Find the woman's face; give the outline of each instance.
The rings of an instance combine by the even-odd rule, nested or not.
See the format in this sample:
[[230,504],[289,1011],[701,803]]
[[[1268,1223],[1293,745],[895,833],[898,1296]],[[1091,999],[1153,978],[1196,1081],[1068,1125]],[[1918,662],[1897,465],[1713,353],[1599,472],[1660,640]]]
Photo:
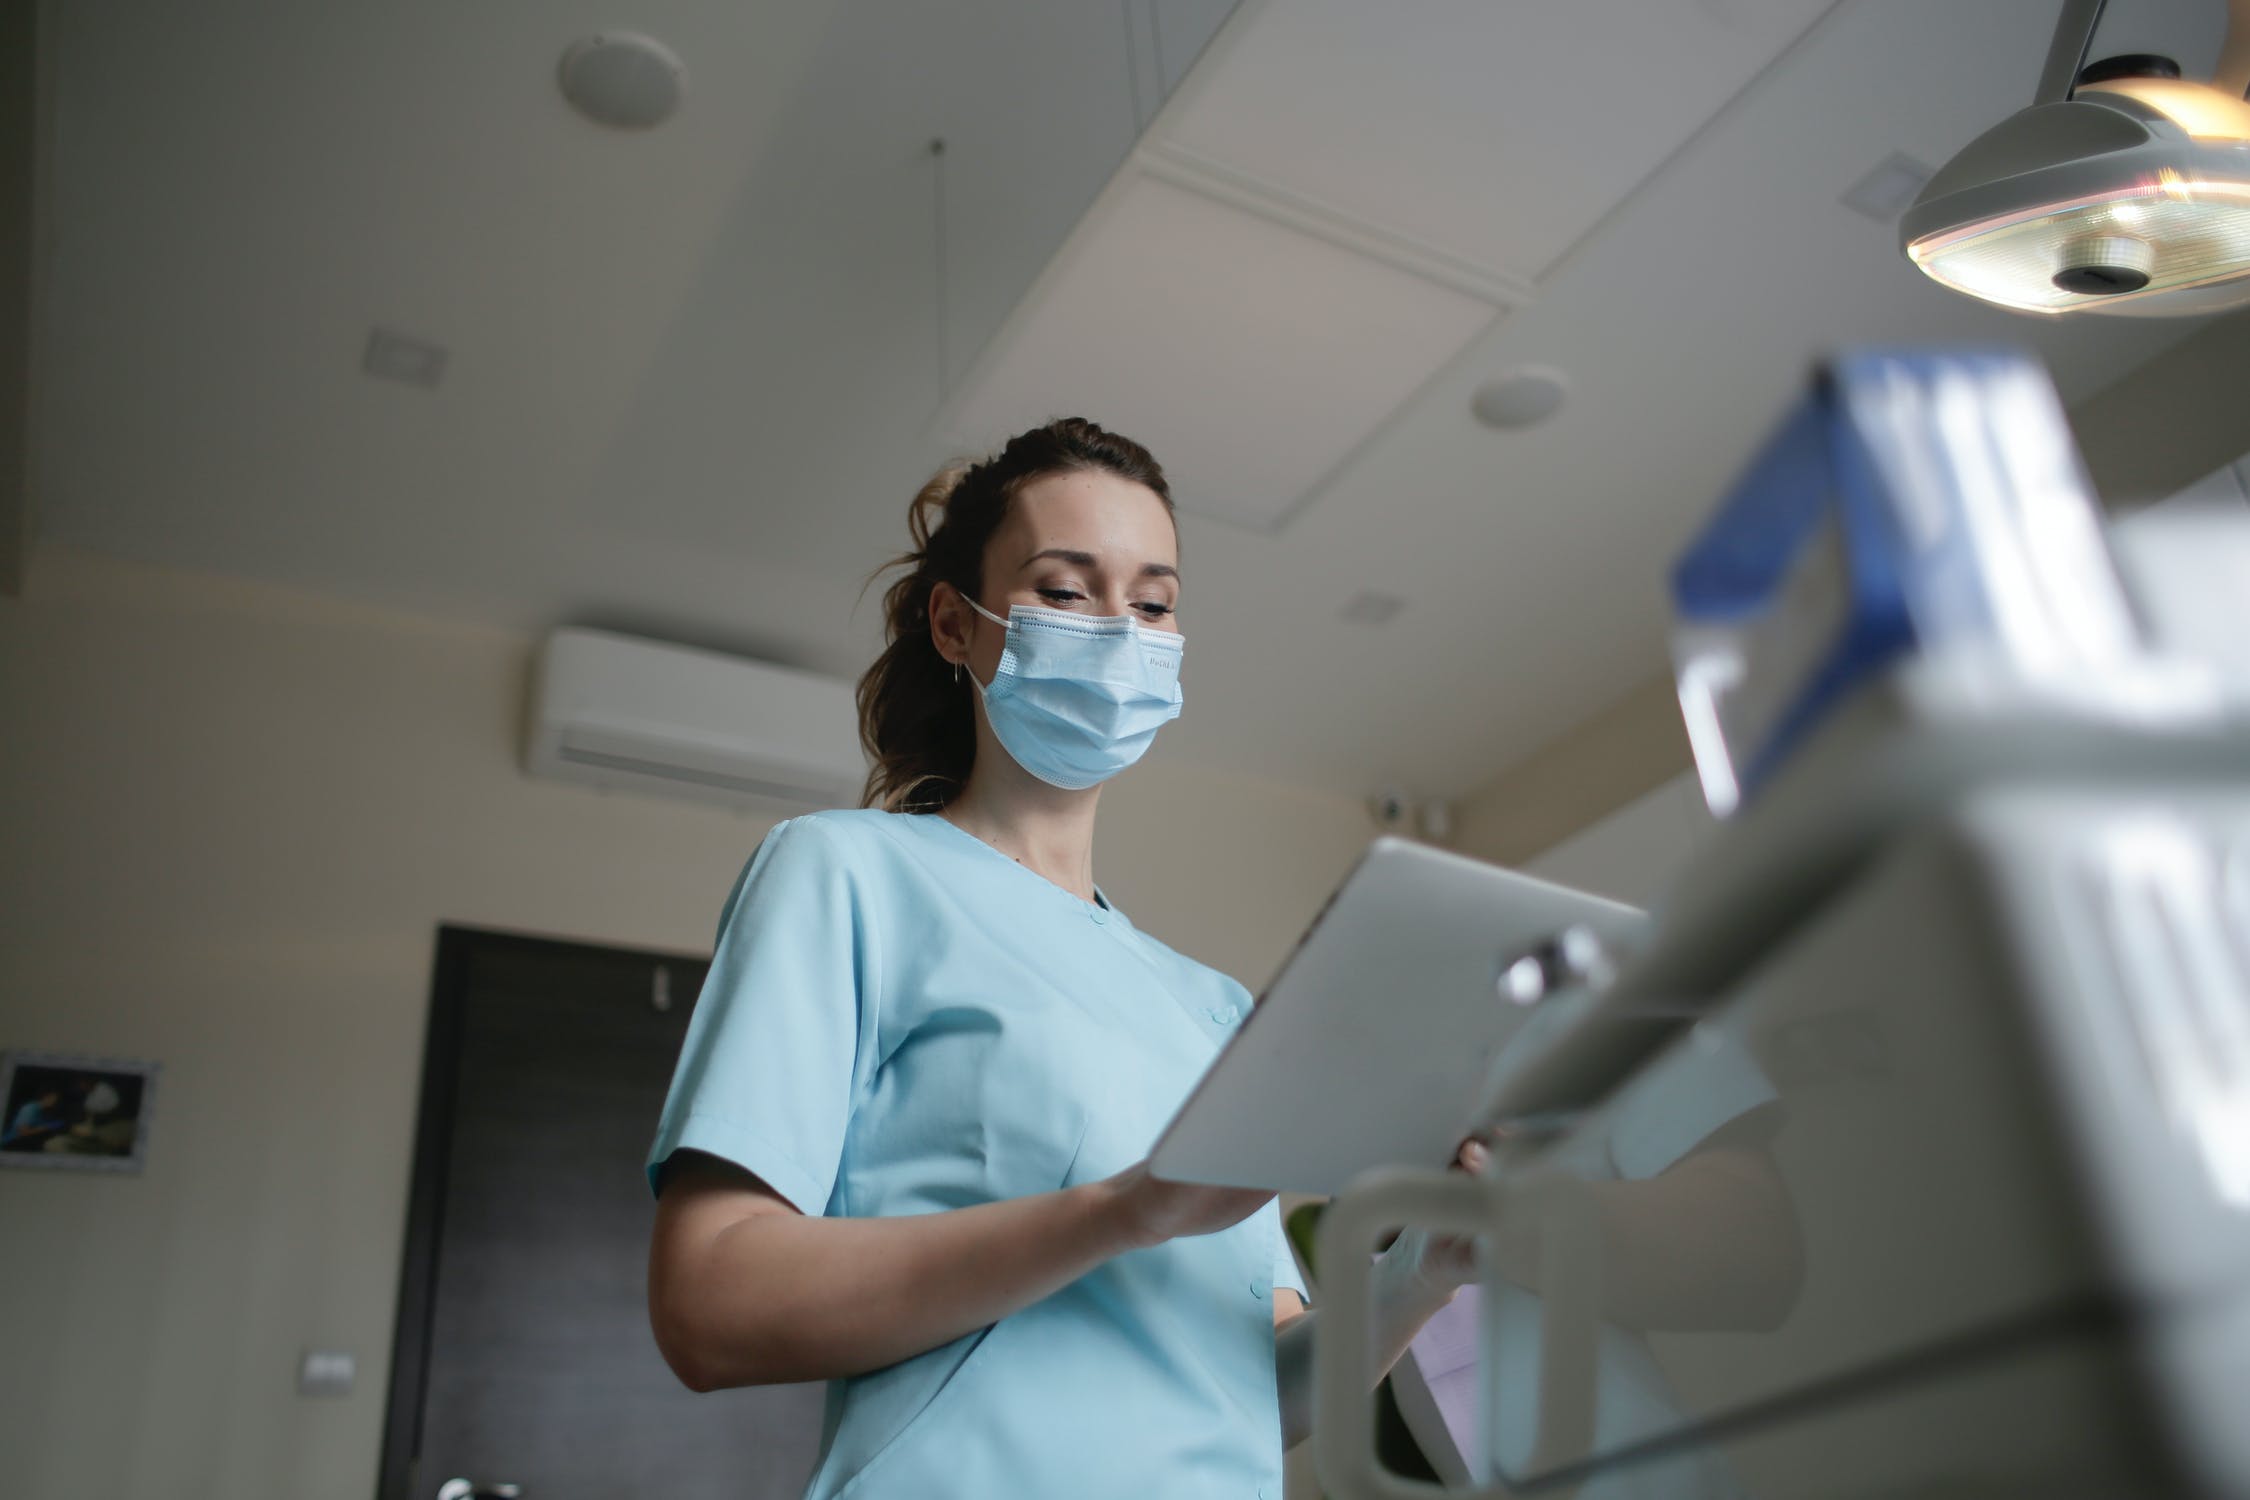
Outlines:
[[[1168,509],[1154,492],[1138,483],[1104,472],[1075,472],[1043,477],[1025,486],[984,549],[982,606],[1004,619],[1013,605],[1038,606],[1097,616],[1129,615],[1151,628],[1175,632],[1179,587],[1177,535]],[[1004,629],[962,607],[967,625],[968,663],[980,681],[990,681],[1004,645]]]

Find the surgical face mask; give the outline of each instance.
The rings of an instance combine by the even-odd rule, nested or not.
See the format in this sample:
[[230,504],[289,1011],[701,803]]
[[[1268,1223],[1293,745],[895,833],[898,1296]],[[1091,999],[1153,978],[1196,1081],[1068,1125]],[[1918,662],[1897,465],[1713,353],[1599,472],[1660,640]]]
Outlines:
[[1004,750],[1031,775],[1060,788],[1078,790],[1098,785],[1139,760],[1160,727],[1180,714],[1182,699],[1178,678],[1184,641],[1177,633],[1150,629],[1131,616],[1099,617],[1016,603],[1004,619],[971,600],[972,609],[1007,630],[1005,646],[992,682],[980,687],[989,721]]

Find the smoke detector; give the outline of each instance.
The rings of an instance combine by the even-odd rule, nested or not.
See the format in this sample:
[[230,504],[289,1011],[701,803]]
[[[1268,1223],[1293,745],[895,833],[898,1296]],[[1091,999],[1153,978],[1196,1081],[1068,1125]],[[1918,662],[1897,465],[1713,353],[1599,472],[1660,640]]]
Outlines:
[[2250,35],[2250,0],[2230,0],[2230,25],[2217,71],[2210,82],[2184,81],[2176,64],[2155,56],[2119,57],[2083,66],[2103,0],[2073,0],[2063,7],[2035,103],[1983,134],[1937,172],[1899,221],[1902,249],[1921,270],[1953,290],[2015,310],[2050,314],[2083,311],[2142,316],[2206,314],[2250,304]]
[[686,82],[684,65],[678,56],[655,39],[631,32],[606,32],[582,38],[566,49],[558,68],[558,83],[565,97],[579,112],[598,123],[622,129],[649,129],[672,117],[683,101]]

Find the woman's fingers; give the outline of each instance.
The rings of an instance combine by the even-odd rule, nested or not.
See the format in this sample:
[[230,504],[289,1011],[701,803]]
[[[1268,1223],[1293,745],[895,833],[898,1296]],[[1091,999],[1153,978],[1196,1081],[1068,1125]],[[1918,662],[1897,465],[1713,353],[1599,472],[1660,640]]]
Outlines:
[[[1431,1284],[1449,1287],[1462,1284],[1474,1277],[1475,1237],[1433,1231],[1424,1238],[1421,1248],[1422,1274]],[[1481,1176],[1491,1160],[1490,1147],[1482,1140],[1472,1136],[1458,1147],[1451,1169]]]

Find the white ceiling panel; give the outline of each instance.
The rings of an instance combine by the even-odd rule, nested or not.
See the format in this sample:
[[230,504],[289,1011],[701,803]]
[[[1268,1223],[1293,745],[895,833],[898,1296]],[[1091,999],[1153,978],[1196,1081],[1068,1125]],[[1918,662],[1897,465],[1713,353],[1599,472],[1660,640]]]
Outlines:
[[1090,413],[1162,454],[1180,506],[1194,513],[1255,530],[1273,530],[1364,439],[1498,315],[1491,303],[1323,238],[1128,167],[1073,238],[970,378],[946,425],[960,440],[981,451],[1053,415]]
[[1835,0],[1586,0],[1541,4],[1454,0],[1378,6],[1361,0],[1247,0],[1154,128],[1163,140],[1362,220],[1383,224],[1440,250],[1534,278],[1540,275],[1825,12]]

